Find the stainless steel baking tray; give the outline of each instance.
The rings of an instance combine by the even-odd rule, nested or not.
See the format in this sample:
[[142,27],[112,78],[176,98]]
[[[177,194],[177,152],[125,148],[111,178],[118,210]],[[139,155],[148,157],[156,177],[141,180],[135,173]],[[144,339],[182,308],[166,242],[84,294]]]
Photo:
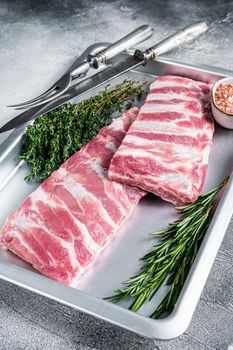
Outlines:
[[[102,299],[103,297],[111,295],[114,289],[118,288],[123,280],[134,274],[139,269],[139,258],[156,242],[147,235],[152,230],[159,229],[166,226],[168,222],[174,219],[176,214],[173,206],[150,194],[142,199],[132,216],[117,233],[89,271],[79,280],[78,289],[64,286],[37,273],[27,264],[9,252],[0,251],[0,277],[6,280],[69,306],[100,318],[142,335],[158,339],[170,339],[178,336],[185,331],[188,326],[223,238],[233,212],[233,177],[223,195],[187,280],[184,286],[174,311],[164,319],[158,320],[151,320],[148,316],[160,301],[167,291],[167,287],[163,287],[150,302],[145,305],[138,314],[132,312],[127,309],[127,303],[115,305]],[[23,199],[38,185],[25,183],[23,179],[28,171],[26,164],[17,160],[17,155],[19,151],[25,126],[14,131],[4,142],[0,147],[0,225],[2,225],[8,213],[20,204]],[[127,78],[151,82],[156,75],[175,74],[186,76],[212,83],[218,78],[233,75],[233,72],[217,68],[200,66],[193,66],[166,59],[161,58],[135,71],[131,71],[111,82],[114,84]],[[217,127],[214,138],[214,145],[211,152],[208,172],[203,191],[210,189],[230,174],[233,164],[233,132]],[[77,102],[81,99],[73,99],[72,102]],[[97,90],[93,90],[92,95],[96,94]],[[89,97],[83,94],[82,99]]]

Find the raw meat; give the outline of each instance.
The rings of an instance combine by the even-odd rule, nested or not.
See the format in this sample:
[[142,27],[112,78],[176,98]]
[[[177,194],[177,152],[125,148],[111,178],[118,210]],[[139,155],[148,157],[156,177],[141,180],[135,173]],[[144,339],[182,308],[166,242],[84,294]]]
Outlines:
[[136,119],[131,126],[121,145],[112,159],[108,173],[109,179],[136,186],[153,193],[177,205],[182,205],[195,201],[199,195],[203,184],[207,169],[208,159],[214,131],[214,124],[211,116],[209,99],[210,85],[184,77],[168,76],[160,76],[151,84],[149,94]]
[[117,119],[109,126],[102,129],[98,135],[70,158],[41,185],[38,189],[25,199],[21,206],[9,215],[4,226],[0,231],[0,244],[4,249],[8,249],[31,264],[44,275],[68,285],[74,285],[77,278],[87,269],[109,240],[113,234],[129,216],[145,192],[137,188],[107,180],[107,170],[112,157],[138,112],[138,108],[132,108]]

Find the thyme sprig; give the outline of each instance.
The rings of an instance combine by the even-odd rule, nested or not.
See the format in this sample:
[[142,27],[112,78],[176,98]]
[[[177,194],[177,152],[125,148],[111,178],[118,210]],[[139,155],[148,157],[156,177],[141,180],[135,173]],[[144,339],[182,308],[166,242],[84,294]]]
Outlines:
[[169,224],[167,228],[160,231],[152,232],[151,235],[156,237],[161,236],[159,244],[154,245],[151,251],[142,258],[143,264],[139,273],[123,282],[124,288],[116,290],[114,295],[105,299],[116,303],[126,299],[133,299],[133,303],[128,308],[136,313],[147,300],[151,300],[159,288],[165,283],[170,286],[169,291],[151,316],[153,318],[157,318],[167,312],[171,312],[176,303],[191,267],[194,261],[203,238],[209,226],[212,213],[212,207],[215,199],[220,190],[224,187],[228,180],[228,177],[220,185],[203,195],[199,197],[195,203],[176,208],[181,215],[180,218]]
[[112,121],[112,113],[119,112],[130,107],[135,100],[140,98],[144,90],[145,83],[140,83],[136,81],[125,80],[121,83],[111,88],[108,84],[103,91],[99,92],[97,96],[89,98],[77,104],[67,104],[36,118],[35,122],[27,127],[24,142],[19,157],[27,162],[31,169],[30,174],[26,176],[25,180],[29,181],[34,179],[40,182],[44,180],[74,153],[93,137],[98,134],[99,129],[108,124]]

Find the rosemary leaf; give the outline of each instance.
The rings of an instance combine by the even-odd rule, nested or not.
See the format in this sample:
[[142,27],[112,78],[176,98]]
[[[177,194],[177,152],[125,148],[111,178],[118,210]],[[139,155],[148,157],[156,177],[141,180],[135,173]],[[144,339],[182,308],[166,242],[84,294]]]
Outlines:
[[220,185],[203,195],[194,203],[176,208],[181,215],[180,218],[169,224],[166,229],[149,234],[156,237],[160,235],[160,242],[154,246],[150,252],[140,259],[143,263],[140,271],[134,276],[123,282],[124,288],[116,290],[114,295],[106,298],[104,298],[115,303],[127,299],[134,300],[129,309],[136,313],[147,300],[151,300],[159,288],[165,283],[170,286],[169,291],[151,316],[153,318],[159,318],[165,313],[172,311],[176,303],[191,267],[194,261],[203,238],[209,226],[212,213],[212,209],[213,203],[217,195],[227,182],[227,177]]

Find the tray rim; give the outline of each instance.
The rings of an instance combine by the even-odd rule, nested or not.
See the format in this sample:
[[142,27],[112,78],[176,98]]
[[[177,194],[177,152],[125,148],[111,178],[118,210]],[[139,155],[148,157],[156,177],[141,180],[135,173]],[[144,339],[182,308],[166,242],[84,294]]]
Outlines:
[[[82,291],[61,284],[41,275],[18,266],[0,261],[0,278],[19,286],[73,308],[134,332],[146,337],[162,340],[166,340],[174,338],[182,334],[187,328],[192,318],[195,309],[207,279],[233,213],[233,206],[227,205],[233,194],[233,174],[225,189],[212,220],[187,279],[183,287],[175,308],[169,316],[163,319],[154,320],[118,306]],[[220,77],[225,76],[233,75],[233,71],[226,69],[202,65],[193,65],[167,58],[163,57],[156,60],[163,64],[174,65],[178,67],[183,67],[192,70],[201,71],[216,75]],[[0,153],[7,151],[7,145],[11,139],[17,139],[27,125],[23,125],[12,132],[0,145]],[[202,274],[202,279],[200,284],[199,272],[200,263],[204,267]],[[198,290],[191,291],[191,286],[196,284],[197,277],[199,285]],[[206,257],[208,253],[210,262],[207,267],[203,262]],[[95,46],[104,45],[101,43]]]

